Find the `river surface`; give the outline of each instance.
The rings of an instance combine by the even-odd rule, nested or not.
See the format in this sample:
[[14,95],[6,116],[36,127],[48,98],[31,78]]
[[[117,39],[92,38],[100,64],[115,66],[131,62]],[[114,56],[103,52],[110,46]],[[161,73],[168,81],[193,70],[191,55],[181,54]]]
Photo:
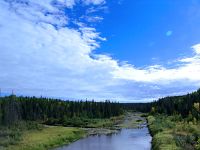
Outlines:
[[86,138],[79,140],[67,146],[65,146],[55,149],[58,150],[150,150],[151,148],[151,137],[149,133],[148,129],[145,125],[143,128],[127,129],[123,129],[116,134],[108,135],[100,135],[90,136]]

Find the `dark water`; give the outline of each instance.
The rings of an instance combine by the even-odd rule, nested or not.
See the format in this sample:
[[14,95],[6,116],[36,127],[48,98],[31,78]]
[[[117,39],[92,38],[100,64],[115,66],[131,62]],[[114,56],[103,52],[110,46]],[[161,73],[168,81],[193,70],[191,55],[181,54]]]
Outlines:
[[150,135],[147,127],[143,127],[145,128],[137,129],[122,129],[119,133],[110,135],[109,136],[103,135],[97,136],[99,135],[94,136],[90,136],[73,143],[68,146],[64,146],[60,148],[55,149],[58,150],[150,150],[151,148],[151,137]]

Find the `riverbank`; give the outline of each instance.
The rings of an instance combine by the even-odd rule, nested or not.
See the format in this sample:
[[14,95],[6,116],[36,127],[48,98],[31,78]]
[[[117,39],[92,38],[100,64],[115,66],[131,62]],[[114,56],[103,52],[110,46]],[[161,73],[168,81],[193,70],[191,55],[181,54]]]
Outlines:
[[25,131],[21,137],[21,140],[13,145],[10,145],[4,149],[9,150],[41,150],[48,149],[62,145],[67,144],[69,144],[85,136],[86,134],[84,130],[77,128],[72,128],[74,127],[68,128],[70,127],[52,126],[44,126],[43,129],[39,130],[31,130]]
[[4,126],[0,126],[0,150],[33,150],[37,149],[38,150],[42,150],[52,148],[63,145],[67,145],[77,140],[87,136],[89,135],[100,134],[106,134],[113,133],[112,127],[121,122],[124,118],[124,116],[119,116],[115,117],[112,117],[108,119],[90,119],[86,125],[87,126],[79,127],[73,127],[53,126],[45,125],[34,122],[28,121],[30,122],[19,122],[13,125],[8,127]]
[[[88,134],[86,135],[103,135],[101,134],[107,135],[119,132],[119,130],[124,129],[128,129],[141,128],[145,126],[147,126],[147,122],[145,116],[144,118],[145,114],[143,113],[137,112],[131,113],[133,112],[127,112],[125,115],[117,117],[112,117],[110,121],[108,121],[112,123],[108,124],[104,124],[103,126],[97,126],[96,124],[95,128],[84,128],[84,130],[86,130]],[[101,125],[103,123],[102,121]]]
[[104,135],[116,133],[123,128],[129,129],[134,128],[141,128],[145,122],[145,118],[142,117],[143,113],[126,113],[128,114],[116,117],[112,117],[109,119],[91,119],[86,127],[72,127],[54,126],[50,126],[39,124],[35,122],[22,122],[12,127],[8,128],[4,128],[0,129],[0,139],[4,139],[0,141],[0,149],[11,150],[43,150],[52,148],[57,147],[63,145],[67,145],[75,141],[87,136],[94,135]]
[[135,128],[141,128],[148,123],[146,123],[146,118],[144,116],[146,115],[143,113],[137,112],[131,113],[133,112],[127,112],[126,117],[125,116],[124,121],[117,125],[115,126],[121,129],[124,128],[128,129]]
[[149,133],[149,131],[147,127],[146,120],[144,117],[144,114],[140,113],[129,113],[131,112],[127,113],[122,122],[116,125],[111,128],[103,128],[87,129],[89,134],[88,137],[82,139],[69,145],[62,146],[55,149],[56,150],[107,150],[130,150],[134,149],[141,150],[150,150],[151,148],[151,139],[152,139]]
[[39,124],[35,122],[20,122],[16,124],[8,127],[4,126],[0,126],[0,150],[43,150],[69,144],[86,136],[87,136],[87,131],[81,128],[73,127],[53,126],[51,126]]
[[147,127],[143,127],[143,128],[124,129],[120,130],[117,134],[105,135],[99,135],[89,136],[80,140],[77,141],[69,145],[60,147],[55,149],[56,150],[150,150],[151,148],[151,137],[150,135]]
[[147,116],[150,132],[153,138],[152,141],[152,146],[153,150],[171,150],[169,149],[178,150],[184,150],[182,149],[192,150],[197,149],[195,150],[200,150],[200,123],[195,120],[189,121],[187,119],[183,119],[179,116],[172,116],[161,115],[157,115],[153,116]]

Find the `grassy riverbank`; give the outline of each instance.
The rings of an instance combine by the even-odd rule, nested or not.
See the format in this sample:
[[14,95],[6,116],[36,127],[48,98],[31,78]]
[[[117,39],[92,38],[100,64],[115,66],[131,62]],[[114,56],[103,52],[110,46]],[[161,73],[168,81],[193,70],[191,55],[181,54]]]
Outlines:
[[124,121],[117,125],[117,127],[122,128],[136,128],[141,127],[141,125],[146,123],[146,119],[144,118],[145,114],[144,113],[136,112],[127,112],[126,114],[126,118],[125,116]]
[[183,150],[187,149],[188,150],[192,150],[197,149],[195,150],[200,150],[200,123],[195,120],[182,119],[180,116],[172,116],[156,115],[154,116],[148,116],[148,118],[149,128],[153,137],[152,144],[153,150]]
[[43,150],[59,146],[64,144],[68,144],[81,138],[85,136],[86,132],[82,129],[73,127],[51,126],[42,125],[35,122],[21,122],[9,127],[2,127],[1,125],[0,132],[0,150]]
[[[80,124],[75,127],[68,127],[68,125],[64,126],[52,126],[39,124],[36,122],[20,122],[12,126],[8,127],[2,127],[0,130],[0,139],[5,139],[0,141],[0,149],[11,150],[44,150],[60,146],[64,144],[69,144],[83,137],[88,135],[101,134],[109,134],[118,132],[118,129],[125,128],[136,128],[141,126],[145,122],[145,118],[141,117],[144,115],[141,113],[135,113],[129,112],[124,115],[109,118],[105,119],[78,119]],[[81,128],[79,127],[81,123]]]
[[36,122],[19,122],[11,126],[0,126],[0,150],[2,149],[11,150],[43,150],[59,146],[65,144],[70,144],[70,143],[79,139],[85,136],[95,134],[105,134],[115,132],[114,130],[109,130],[112,129],[117,124],[121,123],[124,119],[124,118],[123,114],[122,116],[107,118],[109,119],[77,119],[75,124],[78,126],[74,127],[69,127],[69,125],[64,126],[58,125],[60,126],[50,126],[40,124]]
[[65,144],[69,144],[85,136],[85,132],[83,130],[76,128],[72,128],[57,126],[46,126],[42,128],[44,129],[38,130],[33,130],[25,131],[22,136],[20,141],[17,144],[8,146],[7,149],[8,150],[43,150],[59,146]]

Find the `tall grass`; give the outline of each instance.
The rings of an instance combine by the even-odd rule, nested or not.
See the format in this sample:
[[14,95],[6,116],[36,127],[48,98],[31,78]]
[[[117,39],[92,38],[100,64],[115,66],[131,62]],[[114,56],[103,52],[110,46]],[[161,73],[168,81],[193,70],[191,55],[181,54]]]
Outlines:
[[38,131],[34,130],[27,131],[23,134],[22,139],[21,141],[14,145],[11,145],[6,148],[9,150],[44,150],[59,146],[64,144],[68,144],[81,138],[85,135],[85,132],[83,130],[76,128],[72,128],[56,126],[50,126],[43,128],[41,131],[37,130]]
[[154,115],[156,116],[148,116],[148,120],[149,126],[150,131],[153,136],[152,145],[153,149],[156,150],[183,150],[187,149],[188,150],[195,150],[193,149],[199,150],[199,143],[198,139],[200,138],[200,123],[196,121],[192,121],[188,122],[187,118],[183,119],[179,116],[178,115],[172,116],[158,115]]
[[81,130],[83,129],[65,127],[57,126],[48,126],[39,124],[36,122],[32,122],[28,121],[30,122],[19,122],[11,126],[0,126],[0,149],[13,150],[43,150],[58,146],[64,144],[68,144],[83,137],[85,135],[85,131]]
[[14,145],[18,143],[22,138],[23,133],[28,130],[42,130],[43,126],[35,122],[29,122],[31,121],[26,122],[22,121],[20,122],[18,122],[11,126],[0,126],[0,146],[2,147],[6,147],[10,145]]

